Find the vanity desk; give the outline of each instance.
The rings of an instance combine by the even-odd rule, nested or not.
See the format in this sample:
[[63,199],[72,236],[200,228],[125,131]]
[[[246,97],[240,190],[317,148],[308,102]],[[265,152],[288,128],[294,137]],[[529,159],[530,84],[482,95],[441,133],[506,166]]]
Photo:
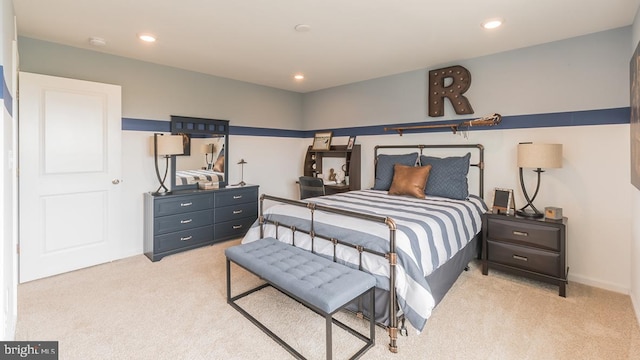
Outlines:
[[212,190],[188,190],[176,191],[168,195],[155,196],[151,193],[144,193],[144,253],[152,261],[157,261],[168,255],[240,237],[244,235],[257,218],[258,200],[258,185],[247,185],[240,187],[229,187]]

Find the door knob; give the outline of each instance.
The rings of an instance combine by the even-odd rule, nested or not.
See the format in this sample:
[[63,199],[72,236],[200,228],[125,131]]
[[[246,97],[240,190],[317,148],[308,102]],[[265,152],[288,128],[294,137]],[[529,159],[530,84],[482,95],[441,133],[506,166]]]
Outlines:
[[114,179],[111,181],[113,182],[111,183],[116,185],[120,183],[120,180],[118,179]]

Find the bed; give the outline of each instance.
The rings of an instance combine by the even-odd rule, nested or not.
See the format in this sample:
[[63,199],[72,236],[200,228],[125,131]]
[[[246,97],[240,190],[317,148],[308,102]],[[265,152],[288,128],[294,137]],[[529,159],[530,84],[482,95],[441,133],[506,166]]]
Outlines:
[[[390,339],[389,349],[393,352],[397,351],[398,322],[402,323],[400,332],[405,331],[404,322],[406,318],[417,331],[422,331],[435,306],[439,303],[471,259],[479,254],[482,214],[488,210],[483,200],[483,147],[479,145],[404,145],[400,146],[379,146],[375,148],[375,182],[373,188],[308,199],[301,201],[262,195],[259,220],[249,230],[241,242],[246,243],[269,237],[309,250],[338,262],[373,274],[376,278],[376,322],[388,328]],[[471,166],[476,168],[478,190],[477,194],[469,193],[468,173]],[[463,156],[433,157],[429,152],[436,149],[462,150]],[[349,309],[371,317],[365,304],[353,302]],[[471,152],[475,153],[476,162],[471,163]],[[386,151],[402,152],[384,155]]]
[[176,171],[176,185],[186,185],[195,184],[199,182],[210,182],[217,183],[224,180],[224,174],[225,173],[211,170],[183,170],[179,171]]

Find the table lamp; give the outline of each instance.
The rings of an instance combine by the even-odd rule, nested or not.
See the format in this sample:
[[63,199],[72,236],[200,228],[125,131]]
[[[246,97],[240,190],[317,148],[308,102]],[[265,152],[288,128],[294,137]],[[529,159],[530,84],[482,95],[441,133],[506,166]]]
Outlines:
[[[166,195],[171,193],[165,185],[164,185],[168,171],[169,165],[169,158],[173,155],[179,155],[184,153],[183,140],[182,135],[166,135],[159,133],[154,133],[154,147],[155,169],[157,177],[160,183],[159,188],[152,194],[157,195]],[[165,170],[164,175],[161,178],[158,163],[158,157],[161,156],[165,158]],[[164,188],[164,192],[160,190]]]
[[[519,143],[517,150],[517,162],[519,169],[519,173],[520,181],[524,196],[528,203],[516,212],[517,215],[530,218],[541,218],[545,215],[536,209],[533,203],[539,191],[541,174],[545,169],[562,167],[562,144],[547,144]],[[537,183],[535,191],[532,197],[529,197],[525,187],[523,176],[523,168],[534,168],[533,171],[537,173]],[[531,210],[527,210],[528,206]]]

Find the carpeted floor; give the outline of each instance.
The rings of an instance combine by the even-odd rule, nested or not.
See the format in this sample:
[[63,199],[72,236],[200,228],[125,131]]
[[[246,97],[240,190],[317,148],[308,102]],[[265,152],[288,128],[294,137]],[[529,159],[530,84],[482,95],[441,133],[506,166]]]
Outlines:
[[[166,257],[155,264],[142,255],[19,285],[16,340],[59,341],[60,359],[70,360],[109,359],[284,359],[292,356],[226,303],[224,248],[237,244],[237,240]],[[384,329],[378,328],[376,346],[363,356],[367,359],[640,359],[640,331],[629,296],[573,283],[568,284],[567,298],[558,297],[557,287],[491,271],[489,276],[482,276],[478,263],[473,262],[469,272],[464,272],[437,308],[420,335],[409,327],[409,336],[398,339],[399,353],[394,355],[387,350],[388,337]],[[274,290],[266,289],[242,300],[242,305],[309,359],[324,359],[324,322],[322,318]],[[362,345],[358,340],[334,326],[334,358],[345,358]],[[234,267],[234,294],[259,283],[258,279]],[[366,323],[345,313],[339,318],[366,331]]]

